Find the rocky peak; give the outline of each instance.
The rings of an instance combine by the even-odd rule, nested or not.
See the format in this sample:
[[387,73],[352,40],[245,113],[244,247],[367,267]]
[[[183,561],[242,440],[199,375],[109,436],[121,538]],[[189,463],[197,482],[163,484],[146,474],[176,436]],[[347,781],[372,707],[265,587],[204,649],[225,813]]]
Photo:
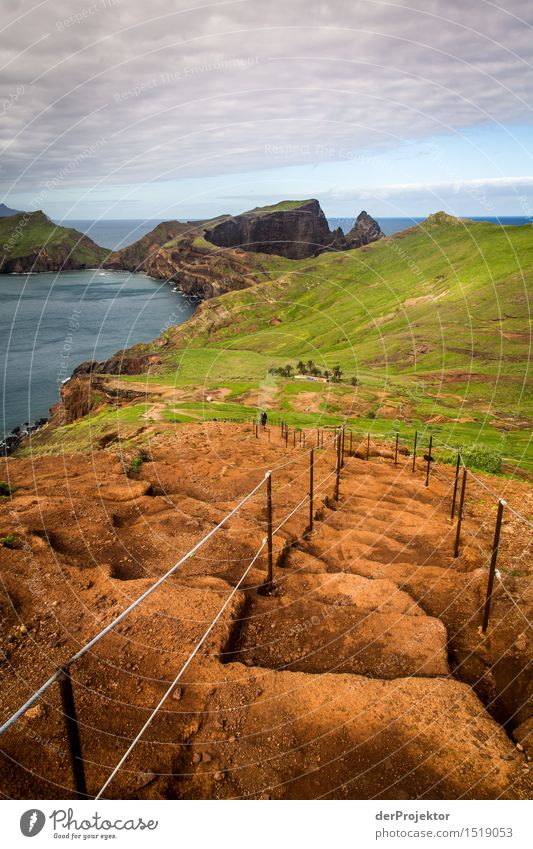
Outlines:
[[346,240],[350,248],[360,247],[385,237],[377,221],[373,218],[363,209],[357,217],[354,226],[346,235]]

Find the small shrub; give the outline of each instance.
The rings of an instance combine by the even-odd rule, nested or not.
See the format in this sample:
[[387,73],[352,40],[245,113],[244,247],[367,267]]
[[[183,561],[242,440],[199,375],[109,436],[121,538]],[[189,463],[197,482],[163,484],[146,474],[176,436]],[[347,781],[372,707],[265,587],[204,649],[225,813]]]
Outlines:
[[4,537],[0,537],[0,544],[7,548],[13,548],[15,543],[16,543],[16,536],[9,534]]
[[143,463],[143,460],[141,456],[135,456],[130,462],[130,470],[135,473],[137,473],[140,469]]
[[12,495],[13,491],[9,484],[5,483],[7,482],[0,481],[0,496],[8,497]]
[[502,467],[502,458],[501,454],[491,449],[480,447],[476,447],[471,449],[463,449],[462,456],[463,461],[468,468],[485,472],[491,474],[497,474],[501,473]]
[[[481,471],[490,474],[500,474],[502,470],[502,455],[498,452],[485,447],[471,447],[465,446],[458,449],[460,451],[462,460],[466,467],[475,471]],[[457,460],[457,452],[454,450],[442,449],[438,450],[436,456],[437,462],[453,465],[455,465]]]

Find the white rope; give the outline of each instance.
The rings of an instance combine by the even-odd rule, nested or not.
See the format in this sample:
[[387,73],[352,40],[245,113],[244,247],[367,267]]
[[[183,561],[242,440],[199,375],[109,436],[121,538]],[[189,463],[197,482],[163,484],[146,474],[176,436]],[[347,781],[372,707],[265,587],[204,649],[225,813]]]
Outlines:
[[[269,470],[272,472],[278,471],[286,467],[308,455],[312,450],[319,450],[321,446],[311,446],[309,449],[286,462],[273,467]],[[332,438],[326,441],[325,446],[327,446],[331,442],[335,440],[336,436],[333,436]]]
[[[266,475],[225,517],[170,569],[118,616],[67,661],[37,690],[31,696],[0,728],[0,736],[9,729],[61,676],[64,668],[68,668],[84,656],[94,645],[114,628],[134,609],[160,586],[191,557],[243,506],[247,503],[264,484]],[[273,468],[270,473],[277,471],[299,460],[314,449],[310,449],[285,463]],[[300,507],[304,504],[308,497],[308,494],[284,521],[276,529],[273,534],[277,532]],[[335,439],[336,435],[325,443],[327,444]],[[317,485],[317,489],[325,482]]]
[[118,772],[147,729],[170,694],[220,618],[230,602],[238,590],[246,576],[257,560],[266,543],[266,538],[262,543],[252,560],[220,610],[202,637],[157,705],[116,766],[95,797],[95,800],[99,800],[106,789]]
[[287,515],[277,527],[273,530],[272,535],[275,535],[286,523],[305,503],[309,498],[309,494],[306,494],[296,507]]

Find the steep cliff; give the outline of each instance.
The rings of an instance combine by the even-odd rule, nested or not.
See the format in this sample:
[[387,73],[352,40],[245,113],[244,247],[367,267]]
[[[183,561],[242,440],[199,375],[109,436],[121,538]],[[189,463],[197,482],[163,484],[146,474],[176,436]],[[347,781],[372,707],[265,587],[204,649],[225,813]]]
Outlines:
[[293,259],[301,259],[314,256],[326,250],[345,250],[362,246],[384,237],[377,222],[365,211],[360,213],[352,230],[345,236],[340,228],[330,232],[327,220],[317,200],[312,199],[304,201],[285,201],[274,206],[257,208],[236,217],[228,217],[205,231],[205,239],[221,247],[239,247],[248,251],[280,255]]
[[[131,246],[111,255],[104,267],[144,272],[157,279],[163,279],[175,284],[180,291],[192,297],[202,299],[215,297],[224,293],[248,287],[264,278],[262,265],[259,258],[246,255],[243,251],[234,249],[223,250],[217,249],[203,239],[203,226],[166,222]],[[167,233],[171,238],[163,242]]]
[[271,207],[257,208],[236,217],[229,217],[205,231],[205,238],[210,242],[221,247],[239,247],[248,251],[280,255],[293,259],[300,259],[312,256],[333,243],[335,236],[330,231],[327,220],[317,200],[312,199],[301,202],[286,201]]

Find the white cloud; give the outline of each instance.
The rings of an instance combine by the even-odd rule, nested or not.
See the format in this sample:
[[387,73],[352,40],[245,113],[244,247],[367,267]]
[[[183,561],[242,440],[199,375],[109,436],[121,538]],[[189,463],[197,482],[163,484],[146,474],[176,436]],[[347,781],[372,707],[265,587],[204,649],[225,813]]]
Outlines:
[[531,193],[533,189],[533,177],[508,177],[440,182],[411,183],[376,186],[369,188],[360,187],[333,189],[329,193],[331,197],[342,199],[385,199],[397,196],[405,198],[430,194],[437,196],[463,193],[471,193],[477,191],[490,193],[496,195],[500,193],[507,195],[511,192],[519,193]]
[[533,95],[531,80],[533,6],[528,0],[510,0],[505,10],[484,1],[415,0],[407,7],[398,2],[338,0],[331,2],[307,0],[247,0],[207,3],[191,0],[51,0],[32,9],[14,0],[2,6],[3,27],[0,65],[4,65],[0,100],[4,105],[0,126],[1,184],[5,190],[38,189],[69,161],[102,138],[106,141],[95,156],[84,158],[67,185],[124,184],[283,166],[307,161],[305,146],[330,148],[332,158],[341,160],[347,151],[379,150],[403,140],[492,123],[530,120]]

